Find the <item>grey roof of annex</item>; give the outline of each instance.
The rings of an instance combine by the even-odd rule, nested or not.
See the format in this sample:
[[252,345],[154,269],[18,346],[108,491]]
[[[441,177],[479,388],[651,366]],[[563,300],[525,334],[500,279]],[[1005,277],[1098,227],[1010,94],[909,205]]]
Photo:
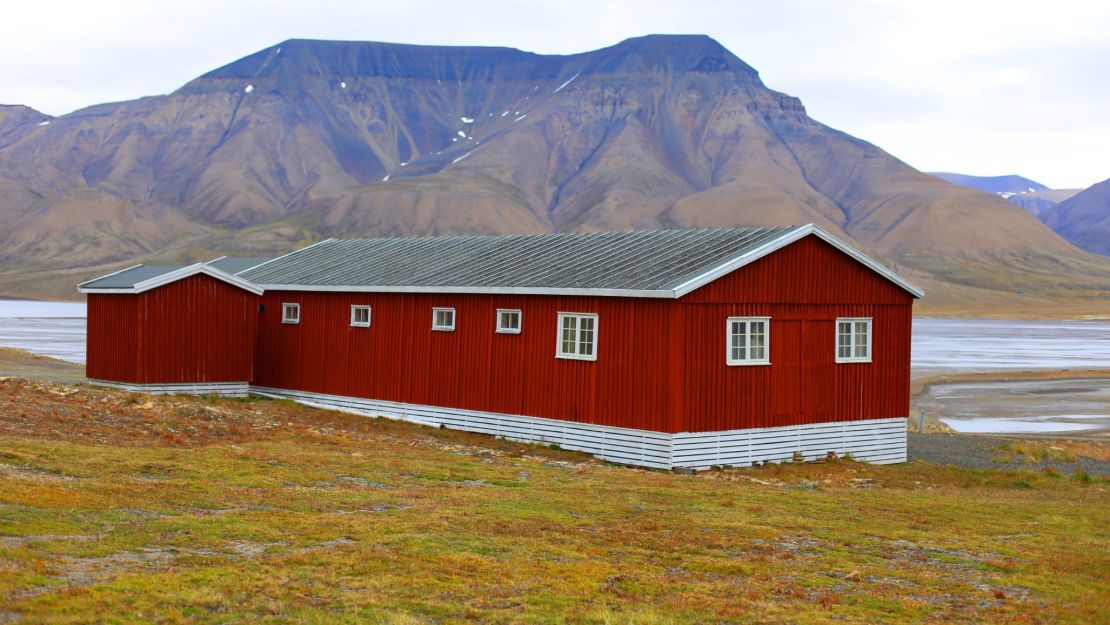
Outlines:
[[[152,265],[140,264],[87,281],[79,285],[79,288],[89,291],[126,289],[133,289],[149,281],[181,271],[191,265]],[[268,261],[272,257],[260,258],[252,258],[230,257],[224,256],[201,264],[207,265],[227,274],[234,275],[255,266]]]

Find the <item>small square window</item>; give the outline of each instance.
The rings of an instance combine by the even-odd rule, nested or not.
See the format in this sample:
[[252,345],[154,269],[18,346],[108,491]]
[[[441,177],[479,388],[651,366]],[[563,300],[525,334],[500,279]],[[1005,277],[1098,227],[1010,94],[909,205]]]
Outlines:
[[731,365],[764,365],[769,364],[769,318],[765,317],[729,317],[726,323],[726,364]]
[[299,303],[283,303],[282,308],[282,323],[287,324],[299,324],[300,318],[300,307]]
[[863,362],[871,362],[871,318],[837,318],[836,362],[840,363]]
[[521,311],[517,309],[497,309],[497,316],[496,333],[520,334],[521,330]]
[[370,327],[371,323],[371,307],[367,305],[351,305],[351,327]]
[[433,320],[432,329],[438,331],[455,331],[455,308],[433,308]]
[[597,323],[599,315],[591,313],[558,313],[557,358],[584,360],[596,360]]

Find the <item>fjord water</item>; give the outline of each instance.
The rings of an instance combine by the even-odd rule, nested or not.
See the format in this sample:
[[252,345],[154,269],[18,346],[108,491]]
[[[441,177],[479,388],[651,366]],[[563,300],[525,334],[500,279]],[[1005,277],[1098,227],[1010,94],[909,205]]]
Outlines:
[[68,303],[10,300],[0,300],[0,345],[22,349],[35,353],[67,361],[81,363],[85,362],[86,305],[82,303]]
[[[914,323],[912,366],[914,378],[950,373],[1079,369],[1110,369],[1110,322],[984,320],[915,318]],[[1068,432],[1110,430],[1110,383],[1105,379],[1012,381],[948,384],[932,387],[921,400],[931,413],[940,414],[953,429],[972,432]],[[0,300],[0,344],[82,364],[85,359],[85,304]]]
[[912,364],[914,378],[944,373],[983,371],[1086,369],[1110,368],[1110,322],[1098,321],[944,319],[916,318],[913,324],[913,345]]

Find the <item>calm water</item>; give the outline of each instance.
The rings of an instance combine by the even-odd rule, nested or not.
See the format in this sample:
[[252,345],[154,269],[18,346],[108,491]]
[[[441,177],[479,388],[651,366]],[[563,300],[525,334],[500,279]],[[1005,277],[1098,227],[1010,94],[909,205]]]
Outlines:
[[[915,377],[944,373],[1021,370],[1110,368],[1110,322],[914,319],[912,372]],[[1104,380],[955,384],[936,387],[923,401],[931,411],[944,417],[947,423],[963,431],[1020,432],[1031,431],[1078,431],[1110,429],[1110,390]],[[0,345],[12,346],[53,357],[81,363],[85,360],[85,304],[0,300]]]
[[914,319],[912,362],[915,377],[944,372],[1024,370],[1041,369],[1079,369],[1110,368],[1110,322],[1037,321],[939,319]]
[[85,363],[85,327],[86,307],[84,303],[65,303],[0,300],[0,345],[24,349],[36,353],[72,362]]
[[[945,373],[1110,368],[1110,323],[1098,322],[926,319],[915,319],[914,327],[912,366],[915,378]],[[918,405],[957,431],[983,433],[1035,433],[1054,434],[1110,432],[1110,382],[1104,379],[948,383],[932,387],[918,400]]]

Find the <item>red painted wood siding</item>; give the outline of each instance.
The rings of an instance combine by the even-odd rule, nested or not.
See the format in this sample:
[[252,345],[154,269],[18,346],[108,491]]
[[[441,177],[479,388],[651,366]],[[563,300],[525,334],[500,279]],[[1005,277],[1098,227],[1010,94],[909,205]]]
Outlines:
[[[912,296],[816,237],[808,237],[719,279],[678,300],[536,296],[323,293],[270,291],[260,298],[205,276],[197,276],[138,295],[89,295],[89,377],[132,382],[250,381],[260,386],[662,431],[710,431],[842,420],[908,416]],[[770,366],[726,366],[726,319],[731,316],[770,316]],[[558,312],[598,313],[596,362],[555,358]],[[835,364],[835,318],[872,317],[872,363]],[[521,334],[495,333],[497,308],[522,309]],[[455,307],[456,331],[443,333],[431,329],[433,307]],[[371,327],[350,327],[350,306],[371,305]],[[300,324],[281,323],[283,302],[300,303]]]
[[[758,260],[681,298],[685,321],[685,379],[678,385],[685,391],[681,401],[684,431],[709,431],[835,421],[908,416],[912,296],[813,235]],[[770,365],[726,366],[726,319],[733,316],[770,317]],[[872,317],[872,363],[835,363],[835,319],[839,317]]]
[[[255,385],[411,403],[562,419],[571,421],[656,430],[668,430],[668,363],[677,358],[666,338],[673,301],[615,298],[399,294],[305,293],[268,291],[263,298],[266,310],[261,321]],[[581,361],[556,358],[557,312],[598,313],[597,361]],[[522,309],[521,334],[496,334],[495,327],[497,308]],[[456,308],[455,332],[431,331],[433,306]],[[372,305],[372,325],[368,328],[350,327],[350,305]],[[301,304],[301,323],[281,324],[281,303],[294,302]]]
[[195,275],[140,294],[89,294],[87,377],[100,380],[139,383],[185,383],[250,381],[253,376],[258,296],[205,275]]
[[139,328],[137,312],[137,295],[127,295],[88,294],[87,302],[86,376],[91,379],[135,383],[139,382],[138,353]]

